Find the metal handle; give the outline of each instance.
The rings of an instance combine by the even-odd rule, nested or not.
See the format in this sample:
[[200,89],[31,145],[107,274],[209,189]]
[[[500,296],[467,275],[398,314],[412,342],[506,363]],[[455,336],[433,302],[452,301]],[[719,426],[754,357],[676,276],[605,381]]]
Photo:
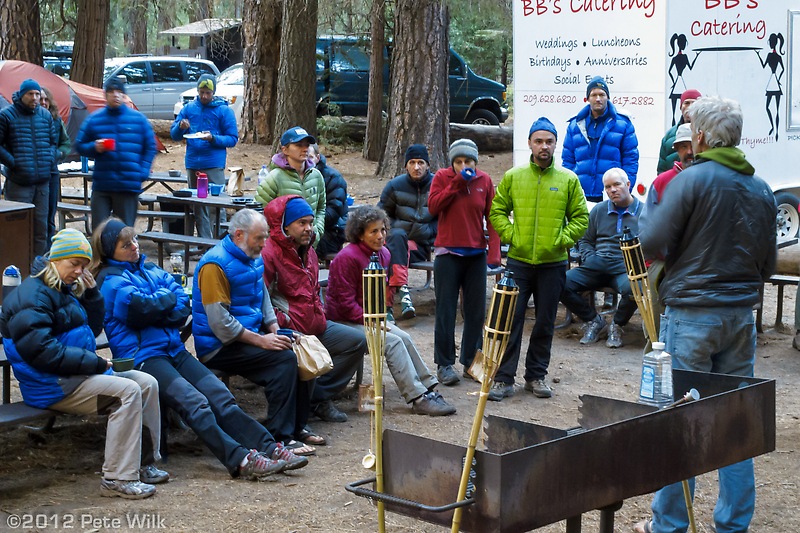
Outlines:
[[475,503],[475,498],[470,498],[436,507],[427,505],[422,503],[390,495],[361,487],[363,485],[376,482],[376,478],[372,477],[348,484],[345,487],[347,491],[363,497],[412,509],[430,512],[444,512]]

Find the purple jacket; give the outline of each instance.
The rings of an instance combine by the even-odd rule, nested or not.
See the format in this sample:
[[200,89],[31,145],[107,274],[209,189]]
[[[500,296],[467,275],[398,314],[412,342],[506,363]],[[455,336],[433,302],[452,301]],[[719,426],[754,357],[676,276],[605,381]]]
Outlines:
[[[328,320],[344,322],[363,323],[363,290],[362,279],[363,269],[367,267],[372,253],[371,249],[362,243],[346,245],[336,256],[330,266],[325,311]],[[390,251],[384,246],[379,252],[380,263],[384,268],[388,268],[390,257]]]

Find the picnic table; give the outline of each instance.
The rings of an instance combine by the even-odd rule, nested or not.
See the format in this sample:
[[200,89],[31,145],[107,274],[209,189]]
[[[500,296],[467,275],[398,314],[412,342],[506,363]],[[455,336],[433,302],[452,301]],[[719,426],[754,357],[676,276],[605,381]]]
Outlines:
[[[188,178],[184,173],[179,176],[170,176],[168,172],[151,172],[148,178],[142,184],[142,192],[145,192],[157,184],[163,185],[169,192],[173,192],[177,188],[179,189],[187,186]],[[92,181],[93,172],[71,171],[60,171],[60,177],[62,180],[66,179],[79,178],[83,180],[83,195],[82,200],[84,205],[88,205],[89,201],[89,182]],[[64,199],[60,196],[59,200]]]
[[215,221],[213,235],[220,236],[221,230],[219,212],[223,209],[228,209],[239,210],[245,208],[259,207],[259,204],[254,200],[253,196],[231,197],[223,192],[218,196],[214,196],[210,195],[206,198],[199,198],[194,195],[187,197],[162,194],[156,196],[156,200],[161,204],[166,203],[181,205],[184,207],[184,231],[186,235],[193,235],[193,229],[192,219],[194,208],[198,206],[204,206],[214,210],[215,216]]

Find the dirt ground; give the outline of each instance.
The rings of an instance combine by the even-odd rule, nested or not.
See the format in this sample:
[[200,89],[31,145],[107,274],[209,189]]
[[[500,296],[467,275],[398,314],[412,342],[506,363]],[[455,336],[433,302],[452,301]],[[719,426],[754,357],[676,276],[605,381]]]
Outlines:
[[[329,446],[319,447],[309,466],[290,475],[278,475],[259,483],[232,479],[190,431],[172,430],[169,436],[169,459],[165,467],[173,478],[153,498],[138,502],[99,497],[99,471],[102,463],[105,421],[101,418],[59,418],[54,432],[44,434],[21,427],[0,432],[0,531],[41,531],[71,528],[80,531],[132,531],[129,520],[143,520],[150,530],[218,532],[284,531],[289,532],[356,532],[377,530],[377,510],[366,500],[346,492],[343,485],[369,476],[360,463],[370,444],[370,415],[358,412],[355,395],[338,402],[350,419],[344,424],[332,424],[312,419],[312,427],[329,440]],[[589,394],[636,401],[643,343],[638,313],[626,328],[625,347],[611,351],[602,342],[588,347],[580,346],[577,328],[557,331],[548,377],[555,394],[551,399],[541,400],[517,387],[516,395],[500,403],[489,402],[486,413],[561,428],[577,426],[579,395]],[[800,446],[800,354],[792,348],[794,290],[790,286],[784,298],[784,323],[759,335],[755,375],[777,380],[776,451],[756,459],[757,505],[751,533],[800,531],[798,488],[800,477],[798,454]],[[477,402],[478,383],[464,382],[454,387],[440,387],[440,392],[459,409],[456,415],[443,418],[424,418],[409,412],[389,374],[385,371],[386,398],[385,427],[465,446]],[[362,160],[359,154],[329,151],[329,163],[341,170],[357,203],[375,203],[384,183],[372,177],[376,164]],[[413,292],[419,318],[399,325],[412,334],[428,364],[433,368],[433,290]],[[712,513],[717,493],[716,475],[711,473],[698,478],[695,508],[700,533],[713,531]],[[650,495],[627,500],[617,514],[615,531],[630,532],[634,523],[649,515]],[[230,151],[229,165],[242,165],[252,177],[248,187],[254,188],[256,170],[269,159],[261,147],[239,146]],[[230,387],[247,411],[260,419],[265,414],[264,396],[245,382],[234,377]],[[443,531],[440,527],[387,512],[387,531]],[[511,153],[481,155],[479,166],[498,182],[511,163]],[[183,147],[167,140],[168,153],[157,156],[156,169],[183,168]],[[765,325],[774,323],[776,312],[776,289],[767,286],[765,301]],[[782,251],[781,271],[796,274],[800,254],[789,249]],[[597,531],[599,512],[584,515],[584,531]],[[540,529],[546,532],[565,531],[564,521]],[[422,286],[424,276],[415,272],[411,284]],[[526,320],[525,349],[532,319],[530,311]],[[19,527],[16,517],[27,520],[30,527]],[[14,385],[13,399],[21,399]],[[564,480],[540,480],[551,484]]]

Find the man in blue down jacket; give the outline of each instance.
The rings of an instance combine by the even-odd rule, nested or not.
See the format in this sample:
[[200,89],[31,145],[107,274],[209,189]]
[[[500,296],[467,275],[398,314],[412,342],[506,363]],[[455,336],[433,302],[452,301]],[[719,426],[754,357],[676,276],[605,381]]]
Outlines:
[[587,88],[587,105],[574,117],[569,120],[562,153],[562,166],[575,172],[579,178],[587,200],[591,202],[599,202],[603,200],[603,186],[602,177],[607,170],[617,167],[622,168],[629,177],[631,190],[635,184],[639,163],[638,142],[633,125],[627,116],[618,112],[615,107],[609,100],[609,90],[604,78],[597,76],[591,80]]
[[141,185],[149,176],[156,149],[154,132],[147,118],[141,113],[128,107],[123,102],[125,87],[120,78],[112,77],[104,85],[107,106],[91,115],[83,122],[76,141],[76,150],[80,155],[95,159],[91,200],[92,227],[96,227],[113,213],[129,226],[134,227],[138,208],[138,198],[142,189]]
[[[215,97],[216,81],[212,75],[204,74],[199,79],[197,85],[198,97],[183,107],[173,123],[170,132],[172,139],[178,141],[185,138],[186,134],[200,134],[200,138],[187,138],[185,162],[190,188],[197,188],[197,173],[201,172],[206,174],[210,183],[225,185],[226,149],[235,146],[238,141],[238,131],[235,117],[226,100],[220,97]],[[207,206],[199,206],[194,209],[198,235],[207,238],[216,237],[212,233],[208,210]],[[225,221],[225,210],[220,210],[221,222]]]
[[18,92],[12,96],[13,104],[0,112],[0,162],[9,168],[5,188],[5,196],[7,200],[34,204],[34,254],[39,255],[44,254],[49,247],[47,240],[47,223],[51,169],[56,165],[58,139],[51,114],[40,106],[41,88],[34,79],[26,79],[22,83]]

